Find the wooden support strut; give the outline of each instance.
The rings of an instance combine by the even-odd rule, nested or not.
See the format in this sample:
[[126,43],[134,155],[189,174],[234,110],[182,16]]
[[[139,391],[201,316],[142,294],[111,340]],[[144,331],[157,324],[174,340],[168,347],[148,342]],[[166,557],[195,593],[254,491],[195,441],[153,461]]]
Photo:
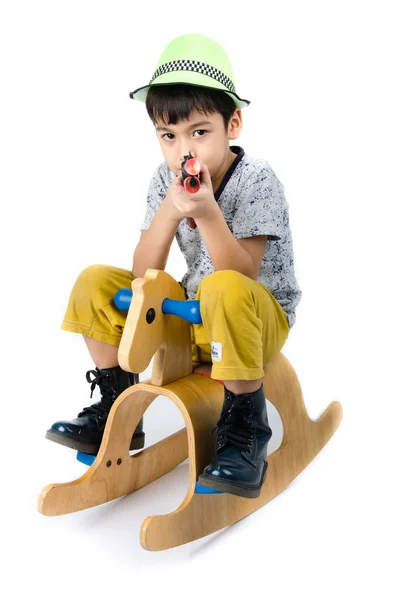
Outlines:
[[[266,366],[263,380],[266,396],[279,412],[283,427],[283,438],[280,447],[267,458],[268,464],[267,475],[259,498],[245,498],[226,493],[220,494],[197,494],[194,489],[198,478],[215,454],[215,436],[208,435],[219,419],[224,397],[223,384],[206,376],[210,365],[192,365],[190,325],[177,316],[161,314],[161,300],[164,296],[178,299],[182,290],[174,279],[165,272],[148,269],[144,279],[135,279],[132,284],[134,294],[119,350],[119,363],[122,368],[131,372],[142,372],[155,354],[152,378],[126,389],[114,403],[108,417],[100,449],[94,463],[83,476],[69,483],[48,485],[41,492],[37,508],[43,515],[54,516],[89,508],[133,492],[162,476],[189,457],[189,483],[185,499],[173,513],[146,518],[141,526],[140,543],[146,550],[165,550],[200,538],[228,526],[253,512],[274,498],[313,460],[338,428],[342,418],[342,406],[337,400],[331,403],[317,421],[311,420],[307,413],[298,379],[289,361],[281,352]],[[159,395],[165,396],[174,402],[181,412],[185,422],[185,428],[130,457],[129,450],[131,435],[150,404]],[[145,318],[149,309],[155,309],[156,318],[150,325]]]

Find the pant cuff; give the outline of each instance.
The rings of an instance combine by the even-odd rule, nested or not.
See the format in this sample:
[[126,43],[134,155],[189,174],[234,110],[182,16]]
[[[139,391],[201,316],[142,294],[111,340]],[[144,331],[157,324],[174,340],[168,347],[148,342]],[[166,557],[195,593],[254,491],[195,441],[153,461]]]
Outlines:
[[119,346],[122,337],[94,330],[89,326],[84,325],[76,323],[69,321],[63,321],[61,325],[61,329],[69,332],[86,335],[89,337],[101,342],[107,343],[114,346]]
[[211,372],[211,378],[224,381],[225,380],[255,380],[264,377],[264,372],[263,367],[250,369],[223,368],[213,365]]

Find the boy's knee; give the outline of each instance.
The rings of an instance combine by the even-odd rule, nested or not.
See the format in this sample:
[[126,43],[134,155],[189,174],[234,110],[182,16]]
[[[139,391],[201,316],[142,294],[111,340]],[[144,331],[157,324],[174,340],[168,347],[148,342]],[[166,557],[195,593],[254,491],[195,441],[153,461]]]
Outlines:
[[106,265],[99,264],[95,264],[85,268],[78,277],[78,281],[88,286],[95,285],[108,277],[111,267]]
[[219,270],[221,271],[216,271],[205,277],[200,284],[201,290],[211,288],[211,290],[217,289],[218,290],[223,290],[227,291],[230,288],[234,290],[242,288],[243,289],[244,287],[242,283],[245,276],[239,272],[235,270]]
[[214,272],[202,280],[200,287],[200,308],[203,319],[203,321],[208,314],[213,315],[215,310],[221,306],[227,312],[231,314],[238,314],[243,304],[245,305],[248,299],[251,303],[251,294],[245,282],[245,276],[239,272],[234,270],[224,270]]

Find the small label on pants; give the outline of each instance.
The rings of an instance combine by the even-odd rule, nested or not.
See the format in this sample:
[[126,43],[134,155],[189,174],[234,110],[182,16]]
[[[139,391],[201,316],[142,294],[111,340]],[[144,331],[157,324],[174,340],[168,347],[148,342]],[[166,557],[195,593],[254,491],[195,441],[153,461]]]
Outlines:
[[218,342],[212,341],[211,348],[211,354],[212,360],[217,361],[221,361],[222,359],[222,343]]

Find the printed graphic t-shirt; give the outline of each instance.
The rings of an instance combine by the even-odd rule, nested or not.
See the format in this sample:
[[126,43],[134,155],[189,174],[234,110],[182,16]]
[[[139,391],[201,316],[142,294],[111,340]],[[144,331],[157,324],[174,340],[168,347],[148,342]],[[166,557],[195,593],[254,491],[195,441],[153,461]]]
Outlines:
[[[280,304],[287,316],[290,329],[297,319],[295,310],[301,299],[302,293],[295,277],[293,245],[289,221],[289,207],[284,194],[284,188],[267,161],[248,156],[240,146],[231,146],[230,150],[237,155],[216,192],[215,198],[230,230],[236,239],[240,239],[261,235],[269,235],[260,267],[258,279],[272,294]],[[201,279],[214,272],[214,268],[198,227],[193,229],[188,226],[185,218],[180,223],[175,236],[180,249],[186,261],[188,270],[181,280],[189,299],[195,298]],[[149,228],[156,212],[164,199],[170,185],[176,176],[163,161],[155,171],[150,182],[147,198],[146,212],[141,231]]]

